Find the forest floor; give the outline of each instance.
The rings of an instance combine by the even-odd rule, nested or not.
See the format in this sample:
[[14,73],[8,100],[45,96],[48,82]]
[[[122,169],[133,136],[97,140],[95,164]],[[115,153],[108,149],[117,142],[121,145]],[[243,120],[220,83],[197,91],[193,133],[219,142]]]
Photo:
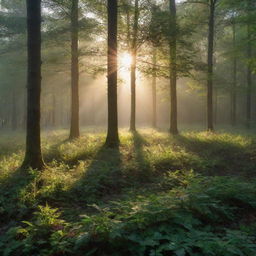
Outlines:
[[177,136],[171,136],[167,133],[148,129],[142,129],[133,134],[123,129],[120,133],[120,149],[108,149],[104,147],[105,134],[101,132],[96,133],[84,131],[80,139],[70,142],[66,140],[68,134],[67,130],[51,131],[43,134],[42,147],[47,167],[42,173],[34,170],[22,171],[18,169],[22,161],[24,153],[24,139],[21,134],[5,133],[0,135],[0,256],[14,256],[47,255],[51,256],[72,255],[95,255],[104,256],[145,255],[156,256],[161,255],[194,256],[213,255],[219,256],[240,255],[256,256],[256,136],[239,131],[210,133],[204,132],[184,132]]

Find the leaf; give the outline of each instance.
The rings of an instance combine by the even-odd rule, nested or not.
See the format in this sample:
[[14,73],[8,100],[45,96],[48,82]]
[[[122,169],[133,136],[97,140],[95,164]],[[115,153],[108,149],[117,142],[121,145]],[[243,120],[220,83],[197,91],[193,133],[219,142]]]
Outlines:
[[22,223],[26,224],[31,227],[33,227],[33,224],[30,222],[26,221],[22,221]]
[[178,256],[185,256],[186,252],[184,248],[182,248],[180,249],[175,251],[175,254]]

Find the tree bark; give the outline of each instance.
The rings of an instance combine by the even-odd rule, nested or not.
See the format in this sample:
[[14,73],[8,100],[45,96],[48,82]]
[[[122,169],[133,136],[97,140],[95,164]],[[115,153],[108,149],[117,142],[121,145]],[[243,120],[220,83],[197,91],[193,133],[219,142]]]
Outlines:
[[233,35],[233,47],[234,51],[233,64],[233,81],[231,89],[231,125],[234,126],[236,125],[236,101],[237,97],[236,92],[237,88],[237,60],[235,51],[236,47],[236,30],[235,21],[233,21],[233,27],[232,25]]
[[214,90],[213,97],[214,101],[213,108],[214,106],[214,110],[213,114],[214,112],[214,118],[213,116],[214,120],[214,124],[217,125],[218,119],[218,90],[217,86]]
[[173,134],[178,134],[177,121],[177,79],[176,58],[177,37],[176,20],[176,5],[175,0],[170,0],[169,4],[170,14],[170,37],[169,41],[170,53],[170,98],[171,102],[170,121],[170,133]]
[[136,78],[137,58],[137,45],[138,27],[139,11],[138,4],[138,0],[135,0],[134,18],[133,31],[133,35],[131,49],[131,55],[132,59],[131,68],[131,110],[130,127],[130,131],[135,132],[136,130]]
[[131,23],[130,15],[130,11],[128,7],[126,9],[126,14],[127,30],[127,47],[130,51],[131,34],[130,27],[131,27],[130,23]]
[[44,164],[41,152],[40,122],[40,106],[41,84],[41,0],[27,0],[27,47],[28,53],[27,88],[27,126],[26,147],[26,151],[24,161],[22,165],[23,168],[32,167],[30,168],[41,170],[44,166]]
[[214,130],[213,119],[213,55],[214,51],[213,47],[214,43],[214,38],[215,12],[215,8],[216,0],[210,0],[210,8],[209,21],[208,42],[208,57],[207,61],[208,65],[207,80],[207,125],[208,131],[212,131]]
[[[252,41],[251,34],[251,28],[250,21],[248,21],[247,26],[247,67],[247,90],[246,95],[247,93],[246,99],[247,97],[246,106],[246,124],[247,128],[250,128],[251,126],[251,103],[252,85],[252,74],[251,61],[250,63],[252,56],[252,50],[251,39]],[[251,4],[250,0],[248,0],[248,13],[250,12],[250,8]]]
[[79,129],[79,70],[78,49],[78,0],[72,0],[71,15],[71,121],[70,134],[69,138],[72,140],[78,138],[80,134]]
[[156,78],[157,80],[156,74],[156,70],[157,58],[156,53],[156,49],[154,46],[153,51],[153,66],[152,83],[152,127],[155,128],[157,127],[157,102],[156,85]]
[[108,71],[107,69],[108,74],[107,79],[108,77],[108,129],[106,141],[106,146],[111,147],[116,147],[119,145],[118,126],[118,117],[117,94],[117,19],[118,15],[117,6],[117,0],[108,0],[108,7],[107,5],[108,11]]

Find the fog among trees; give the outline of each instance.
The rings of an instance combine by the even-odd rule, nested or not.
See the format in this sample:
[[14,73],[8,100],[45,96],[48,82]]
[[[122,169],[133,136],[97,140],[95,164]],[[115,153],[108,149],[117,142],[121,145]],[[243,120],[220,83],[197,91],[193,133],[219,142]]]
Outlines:
[[6,256],[47,255],[52,256],[79,255],[164,255],[203,255],[229,256],[242,255],[256,256],[255,218],[256,200],[256,29],[256,1],[249,0],[0,0],[0,187],[0,254]]

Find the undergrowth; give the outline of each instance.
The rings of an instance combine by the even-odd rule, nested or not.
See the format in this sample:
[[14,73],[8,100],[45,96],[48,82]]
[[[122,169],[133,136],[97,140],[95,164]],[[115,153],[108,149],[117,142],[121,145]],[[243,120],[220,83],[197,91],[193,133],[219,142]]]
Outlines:
[[138,133],[121,132],[121,145],[118,150],[104,148],[104,134],[85,133],[80,139],[72,142],[66,141],[67,131],[52,132],[43,136],[43,150],[47,168],[42,173],[35,170],[22,171],[18,169],[23,157],[22,136],[10,135],[17,143],[12,145],[7,135],[1,140],[0,173],[0,255],[6,256],[47,255],[52,256],[79,255],[123,255],[143,255],[156,256],[160,255],[195,256],[211,255],[222,256],[245,255],[252,256],[256,255],[256,182],[254,178],[256,169],[255,159],[256,155],[255,138],[251,136],[239,135],[225,133],[215,134],[188,132],[178,136],[171,136],[167,134],[149,130],[143,130]]

